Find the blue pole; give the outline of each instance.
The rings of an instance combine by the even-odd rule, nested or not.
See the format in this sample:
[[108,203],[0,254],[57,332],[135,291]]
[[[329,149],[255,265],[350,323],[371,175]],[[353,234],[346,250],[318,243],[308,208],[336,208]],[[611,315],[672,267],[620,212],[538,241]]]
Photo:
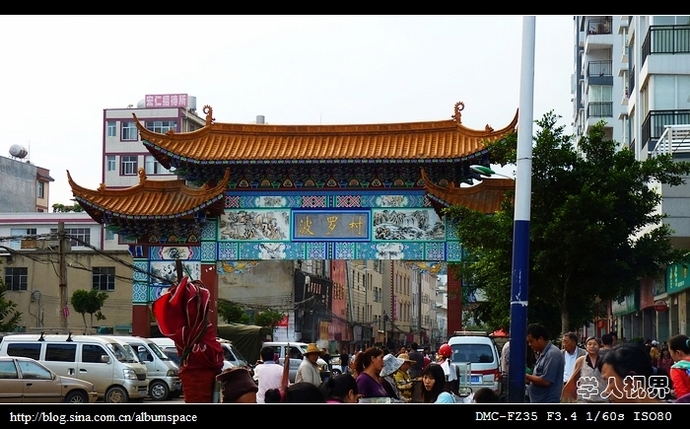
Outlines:
[[534,94],[535,16],[523,17],[522,54],[517,150],[517,165],[513,241],[511,296],[510,307],[510,344],[508,392],[508,403],[522,403],[525,399],[526,340],[528,300],[529,248],[531,191],[532,149],[533,100]]

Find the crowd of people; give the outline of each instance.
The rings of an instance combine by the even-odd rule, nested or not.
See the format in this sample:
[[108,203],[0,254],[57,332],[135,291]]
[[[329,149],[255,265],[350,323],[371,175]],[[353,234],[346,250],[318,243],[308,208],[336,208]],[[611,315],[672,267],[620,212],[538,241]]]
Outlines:
[[[256,366],[254,380],[245,369],[226,370],[216,378],[221,383],[222,402],[299,403],[406,403],[414,402],[433,403],[494,403],[503,401],[493,389],[481,388],[464,397],[459,394],[455,365],[450,361],[451,349],[447,344],[442,345],[435,356],[418,350],[416,343],[393,352],[381,347],[371,347],[356,353],[352,360],[345,352],[341,357],[341,373],[322,382],[316,362],[325,352],[314,344],[309,345],[298,369],[294,384],[289,383],[287,367],[278,363],[271,346],[261,349],[261,364]],[[534,324],[528,326],[526,340],[534,359],[527,361],[525,380],[525,402],[538,403],[577,402],[581,403],[668,402],[690,402],[690,339],[685,335],[676,335],[661,345],[650,339],[645,345],[618,340],[614,333],[604,335],[600,338],[591,336],[579,343],[577,333],[569,332],[560,336],[561,348],[551,341],[544,325]],[[502,350],[501,361],[505,371],[509,369],[509,342]],[[415,384],[421,390],[414,399]]]
[[[259,364],[254,368],[254,378],[243,367],[224,370],[217,378],[220,385],[221,402],[290,403],[400,403],[420,402],[431,403],[498,402],[498,396],[492,389],[478,389],[472,396],[463,398],[458,395],[457,384],[453,382],[454,365],[449,362],[450,347],[440,348],[438,356],[433,356],[427,350],[419,351],[416,343],[412,343],[409,347],[402,347],[395,353],[380,347],[371,347],[356,353],[352,359],[345,353],[341,354],[342,373],[321,381],[316,361],[324,355],[324,350],[318,348],[316,344],[309,344],[296,375],[294,384],[288,381],[288,363],[279,364],[271,347],[262,347]],[[416,383],[422,389],[418,399],[413,399],[413,389]]]
[[[560,349],[551,342],[543,325],[533,324],[527,327],[527,341],[535,357],[535,364],[526,370],[526,395],[528,402],[545,403],[579,402],[583,403],[604,402],[620,403],[631,402],[690,402],[690,341],[686,335],[677,335],[671,338],[660,347],[657,341],[648,340],[645,345],[624,341],[619,343],[615,333],[604,334],[601,338],[589,337],[582,343],[578,342],[577,334],[569,332],[562,335]],[[502,356],[503,361],[509,362],[509,356]],[[504,354],[510,352],[504,349]]]

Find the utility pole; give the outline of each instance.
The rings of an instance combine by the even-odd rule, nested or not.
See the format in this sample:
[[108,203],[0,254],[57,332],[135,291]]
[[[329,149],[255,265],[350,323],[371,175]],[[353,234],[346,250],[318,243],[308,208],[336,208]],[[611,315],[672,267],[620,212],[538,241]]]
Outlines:
[[65,235],[64,222],[60,221],[58,224],[58,251],[59,273],[59,292],[60,300],[61,322],[61,327],[66,331],[68,327],[68,322],[67,318],[69,314],[68,312],[67,295],[67,278],[65,258],[67,243]]
[[508,390],[508,402],[521,403],[525,401],[526,336],[529,295],[529,247],[531,204],[532,139],[534,80],[535,24],[536,16],[525,16],[523,20],[522,55],[517,153],[517,173],[515,191],[515,203],[513,235],[512,276],[510,302],[510,364]]

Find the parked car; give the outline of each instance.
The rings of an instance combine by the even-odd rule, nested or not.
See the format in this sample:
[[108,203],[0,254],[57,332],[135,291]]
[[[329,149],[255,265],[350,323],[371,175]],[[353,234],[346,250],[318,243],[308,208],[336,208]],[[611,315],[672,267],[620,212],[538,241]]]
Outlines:
[[239,351],[237,347],[233,345],[232,341],[220,337],[216,339],[220,342],[223,349],[224,360],[230,364],[230,367],[236,367],[245,368],[249,370],[251,369],[249,362],[244,357]]
[[[289,379],[291,383],[294,383],[297,371],[302,361],[304,352],[306,351],[308,344],[300,342],[264,342],[262,347],[267,346],[273,347],[275,354],[277,354],[279,358],[279,362],[282,366],[286,355],[290,357]],[[323,381],[331,377],[331,373],[325,360],[318,358],[317,363]]]
[[502,393],[502,373],[500,365],[499,354],[495,340],[482,331],[456,331],[448,342],[452,349],[451,362],[455,364],[461,364],[461,373],[469,364],[470,376],[470,380],[461,380],[461,388],[469,388],[472,392],[483,387],[487,387],[491,389],[500,396]]
[[0,356],[0,403],[21,402],[34,403],[57,402],[80,403],[94,403],[98,397],[98,393],[92,383],[74,378],[59,375],[33,359],[24,357]]
[[330,359],[330,370],[332,374],[334,377],[342,374],[340,356],[335,356]]
[[129,344],[106,336],[82,335],[13,334],[4,336],[0,344],[0,356],[19,356],[32,358],[59,375],[76,378],[93,383],[100,398],[106,403],[122,403],[145,398],[148,394],[147,367],[140,362],[135,352]]
[[[236,347],[234,347],[230,341],[221,338],[217,338],[223,350],[223,358],[224,360],[222,370],[239,367],[243,367],[249,369],[249,365],[239,352]],[[156,344],[169,358],[179,366],[180,364],[180,358],[173,340],[166,337],[159,337],[155,338],[149,338],[149,340]]]
[[147,369],[147,376],[149,380],[149,397],[154,400],[159,401],[170,399],[181,396],[181,383],[179,377],[179,368],[160,348],[156,343],[147,338],[135,336],[108,336],[127,343],[136,351],[140,361],[146,365]]

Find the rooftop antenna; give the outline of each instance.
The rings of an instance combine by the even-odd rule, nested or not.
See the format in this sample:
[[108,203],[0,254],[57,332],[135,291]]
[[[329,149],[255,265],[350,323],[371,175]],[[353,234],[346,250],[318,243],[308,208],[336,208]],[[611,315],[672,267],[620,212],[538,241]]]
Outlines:
[[37,340],[40,341],[45,341],[44,334],[45,336],[45,332],[41,332],[41,335],[39,339]]
[[68,334],[68,339],[67,337],[66,342],[71,342],[74,340],[70,337],[72,337],[72,333],[71,330]]

